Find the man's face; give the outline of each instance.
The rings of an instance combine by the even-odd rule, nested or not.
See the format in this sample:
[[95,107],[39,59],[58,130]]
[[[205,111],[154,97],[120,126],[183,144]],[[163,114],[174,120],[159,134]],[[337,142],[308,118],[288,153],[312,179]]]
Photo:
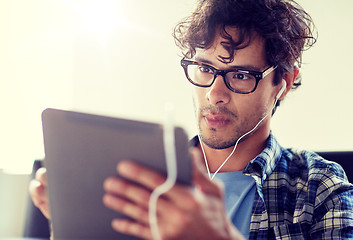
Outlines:
[[[199,130],[202,141],[209,147],[217,149],[224,149],[232,146],[236,143],[237,139],[250,130],[272,109],[276,96],[281,86],[273,86],[274,71],[259,82],[259,84],[255,92],[248,94],[240,94],[230,91],[225,84],[222,76],[218,76],[211,87],[205,88],[194,86],[194,100],[196,117],[198,122]],[[228,53],[220,43],[225,40],[218,33],[211,48],[207,49],[197,49],[195,57],[196,61],[202,62],[221,70],[226,70],[235,67],[241,67],[244,69],[262,71],[269,67],[265,60],[265,51],[263,39],[255,35],[252,39],[250,45],[245,48],[236,51],[233,62],[228,63],[224,63],[219,60],[219,56],[228,56]],[[238,33],[235,29],[227,29],[235,41]],[[269,125],[268,118],[264,122]]]

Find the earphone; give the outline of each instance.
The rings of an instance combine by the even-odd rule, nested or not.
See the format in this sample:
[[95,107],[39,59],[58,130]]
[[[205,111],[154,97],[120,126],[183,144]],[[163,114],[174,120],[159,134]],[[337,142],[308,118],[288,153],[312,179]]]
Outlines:
[[276,101],[280,98],[285,90],[287,85],[285,80],[283,78],[282,80],[282,86],[280,90],[276,96]]
[[277,103],[279,99],[282,95],[285,90],[287,85],[285,80],[283,78],[282,81],[282,86],[275,98],[275,101],[273,106],[269,112],[256,124],[254,128],[244,134],[237,140],[231,153],[230,154],[219,167],[213,174],[211,177],[211,175],[208,164],[205,152],[203,146],[202,142],[201,144],[201,138],[199,134],[198,136],[203,154],[206,167],[209,177],[212,180],[221,169],[226,163],[234,153],[239,142],[242,138],[248,135],[254,131],[260,125],[262,121],[264,121],[267,117],[273,110],[276,106]]

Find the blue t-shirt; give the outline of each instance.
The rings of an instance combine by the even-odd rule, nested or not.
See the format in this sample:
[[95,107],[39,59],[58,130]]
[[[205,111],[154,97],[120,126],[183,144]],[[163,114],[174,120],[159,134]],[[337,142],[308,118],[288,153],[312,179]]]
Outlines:
[[242,233],[245,238],[249,239],[250,224],[254,199],[255,195],[256,187],[255,180],[250,176],[245,175],[241,172],[226,172],[222,173],[217,173],[215,177],[221,181],[222,181],[225,187],[225,200],[226,210],[230,219],[233,223],[236,228]]

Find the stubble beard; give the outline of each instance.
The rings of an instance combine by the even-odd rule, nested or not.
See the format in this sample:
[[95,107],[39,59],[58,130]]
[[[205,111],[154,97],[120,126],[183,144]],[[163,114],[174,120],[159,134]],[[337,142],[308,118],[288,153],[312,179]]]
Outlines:
[[[231,135],[229,137],[225,136],[216,129],[215,128],[205,129],[205,130],[201,127],[200,126],[200,120],[199,123],[199,132],[201,139],[201,141],[209,147],[215,149],[226,149],[234,146],[240,137],[246,133],[246,131],[241,131],[242,127],[244,124],[237,125],[231,128],[229,131]],[[242,138],[241,141],[245,140],[245,138]]]
[[[254,113],[252,116],[246,117],[241,120],[236,113],[231,111],[226,108],[222,107],[207,106],[207,107],[200,108],[197,114],[198,120],[198,125],[199,135],[203,143],[209,147],[215,149],[226,149],[234,146],[237,142],[240,137],[240,142],[241,142],[247,139],[251,134],[247,135],[243,137],[242,136],[254,128],[258,121],[260,121],[262,115],[258,113]],[[225,131],[221,132],[215,128],[208,128],[202,123],[203,119],[203,113],[206,111],[210,111],[214,113],[221,113],[227,115],[231,121],[231,125],[225,134]]]

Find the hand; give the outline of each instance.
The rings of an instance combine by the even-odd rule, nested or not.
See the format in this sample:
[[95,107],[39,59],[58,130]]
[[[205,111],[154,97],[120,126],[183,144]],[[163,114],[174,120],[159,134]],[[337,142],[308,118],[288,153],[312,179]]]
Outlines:
[[46,174],[46,170],[45,168],[41,168],[37,170],[35,177],[35,179],[31,180],[30,184],[29,185],[29,189],[30,195],[35,206],[39,208],[43,214],[47,219],[50,219],[49,204],[47,194],[47,185]]
[[[244,239],[228,219],[226,214],[223,197],[223,189],[216,181],[211,181],[205,173],[204,166],[201,161],[201,156],[198,150],[191,153],[194,162],[193,175],[193,181],[194,187],[177,184],[169,191],[160,197],[157,203],[157,214],[159,230],[162,239],[201,239],[205,240],[210,239]],[[146,239],[153,239],[149,225],[148,210],[148,204],[149,198],[153,189],[160,185],[165,181],[165,177],[156,172],[129,161],[123,161],[116,167],[119,174],[132,182],[115,177],[108,178],[104,183],[104,187],[106,191],[103,201],[107,207],[131,217],[134,221],[123,219],[116,219],[112,221],[112,226],[116,231]]]

